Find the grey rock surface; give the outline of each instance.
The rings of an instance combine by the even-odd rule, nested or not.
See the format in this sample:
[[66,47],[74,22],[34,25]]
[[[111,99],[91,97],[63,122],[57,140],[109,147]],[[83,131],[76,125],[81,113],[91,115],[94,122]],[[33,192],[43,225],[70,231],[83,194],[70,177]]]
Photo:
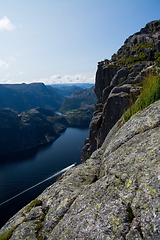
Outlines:
[[9,239],[72,239],[84,240],[93,239],[102,240],[111,239],[124,240],[140,239],[158,240],[160,235],[160,100],[159,100],[131,118],[129,121],[124,124],[122,117],[111,130],[100,148],[92,153],[91,157],[85,162],[69,170],[62,175],[61,179],[46,189],[37,199],[26,206],[10,219],[0,231],[1,237],[10,231],[11,235]]

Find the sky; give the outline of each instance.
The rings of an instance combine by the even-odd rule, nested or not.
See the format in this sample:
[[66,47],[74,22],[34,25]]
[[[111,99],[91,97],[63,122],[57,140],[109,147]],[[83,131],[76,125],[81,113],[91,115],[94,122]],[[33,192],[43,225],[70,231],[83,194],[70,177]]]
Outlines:
[[110,59],[113,54],[120,48],[128,37],[138,31],[151,21],[160,19],[160,0],[0,0],[0,83],[23,83],[42,82],[48,85],[62,83],[78,83],[82,82],[95,83],[95,76],[98,62],[105,59]]

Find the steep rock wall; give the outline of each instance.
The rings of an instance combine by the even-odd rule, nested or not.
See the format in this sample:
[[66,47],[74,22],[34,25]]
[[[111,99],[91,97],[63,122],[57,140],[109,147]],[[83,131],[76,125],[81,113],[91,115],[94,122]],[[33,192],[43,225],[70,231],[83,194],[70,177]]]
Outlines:
[[112,129],[107,136],[101,148],[95,151],[89,159],[84,163],[69,170],[63,174],[61,179],[49,187],[34,201],[26,206],[10,219],[0,231],[0,237],[9,236],[7,239],[48,239],[77,239],[81,240],[92,239],[113,239],[117,240],[144,239],[159,239],[160,231],[160,169],[160,99],[138,114],[133,116],[124,126],[122,117]]
[[[138,85],[144,78],[154,67],[154,53],[156,50],[160,51],[160,20],[148,23],[145,27],[138,32],[129,37],[124,43],[124,45],[118,50],[117,54],[113,55],[110,61],[100,62],[96,73],[95,87],[95,91],[97,98],[97,103],[95,107],[94,113],[89,129],[89,137],[90,138],[86,139],[85,145],[82,151],[82,157],[81,159],[83,163],[97,148],[101,147],[103,143],[105,138],[110,130],[114,125],[120,118],[126,109],[132,104],[136,97],[140,92],[140,88]],[[130,95],[134,96],[133,97],[131,102]]]

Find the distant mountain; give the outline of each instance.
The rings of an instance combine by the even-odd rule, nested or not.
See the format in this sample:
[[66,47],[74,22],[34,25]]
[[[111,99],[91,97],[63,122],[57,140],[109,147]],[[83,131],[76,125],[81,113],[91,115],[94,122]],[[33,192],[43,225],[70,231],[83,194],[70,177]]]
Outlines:
[[94,84],[88,83],[69,83],[67,84],[56,84],[50,85],[54,88],[63,89],[73,87],[80,87],[82,89],[86,89],[90,88],[94,86]]
[[68,112],[73,110],[78,109],[86,105],[93,105],[95,104],[97,100],[96,96],[94,92],[94,87],[93,87],[89,89],[85,89],[79,90],[73,93],[70,97],[65,99],[59,111],[65,113],[63,112]]
[[5,108],[0,108],[0,123],[1,121],[0,128],[0,155],[2,155],[10,153],[17,152],[29,149],[51,142],[61,135],[59,134],[68,127],[68,123],[66,119],[62,116],[57,115],[53,111],[46,109],[40,108],[32,109],[27,112],[23,112],[19,114],[19,113],[13,110]]
[[39,107],[46,108],[54,110],[58,110],[62,104],[64,97],[55,91],[54,90],[51,86],[47,86],[42,83],[34,83],[28,84],[22,83],[24,84],[0,84],[0,107],[5,108],[10,108],[16,111],[20,112],[28,110],[34,108]]
[[69,97],[65,99],[59,111],[64,113],[64,115],[66,118],[68,122],[71,127],[85,127],[89,126],[91,120],[93,115],[94,110],[94,106],[96,102],[97,99],[95,94],[94,91],[94,87],[91,87],[93,88],[79,90],[75,92]]
[[71,86],[61,85],[59,86],[55,85],[58,87],[53,87],[54,90],[58,93],[66,97],[72,96],[71,95],[71,94],[78,90],[82,90],[82,88],[77,86]]

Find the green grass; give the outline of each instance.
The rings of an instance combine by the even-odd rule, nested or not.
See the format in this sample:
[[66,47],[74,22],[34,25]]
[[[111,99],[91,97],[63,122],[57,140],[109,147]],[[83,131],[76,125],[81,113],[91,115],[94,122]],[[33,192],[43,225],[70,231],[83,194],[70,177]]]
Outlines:
[[[123,63],[123,65],[131,67],[132,66],[135,64],[140,63],[147,60],[148,59],[148,55],[150,51],[151,47],[153,50],[155,46],[155,43],[140,43],[133,46],[132,46],[131,50],[126,52],[126,53],[122,55],[122,53],[119,53],[112,55],[117,58],[117,62],[116,60],[115,64],[117,67],[121,67],[121,63]],[[136,51],[134,55],[132,55],[132,51]],[[123,45],[121,49],[123,53]]]
[[74,113],[78,111],[78,109],[73,109],[66,112],[66,113],[70,114]]
[[154,48],[155,44],[156,43],[140,43],[138,44],[137,44],[133,46],[132,46],[131,50],[133,51],[139,49],[140,50],[141,49],[150,48]]
[[123,114],[124,122],[124,123],[128,121],[132,116],[145,108],[151,104],[159,99],[160,99],[160,75],[158,75],[158,74],[154,76],[151,74],[143,81],[143,85],[142,90],[139,97],[135,103]]

